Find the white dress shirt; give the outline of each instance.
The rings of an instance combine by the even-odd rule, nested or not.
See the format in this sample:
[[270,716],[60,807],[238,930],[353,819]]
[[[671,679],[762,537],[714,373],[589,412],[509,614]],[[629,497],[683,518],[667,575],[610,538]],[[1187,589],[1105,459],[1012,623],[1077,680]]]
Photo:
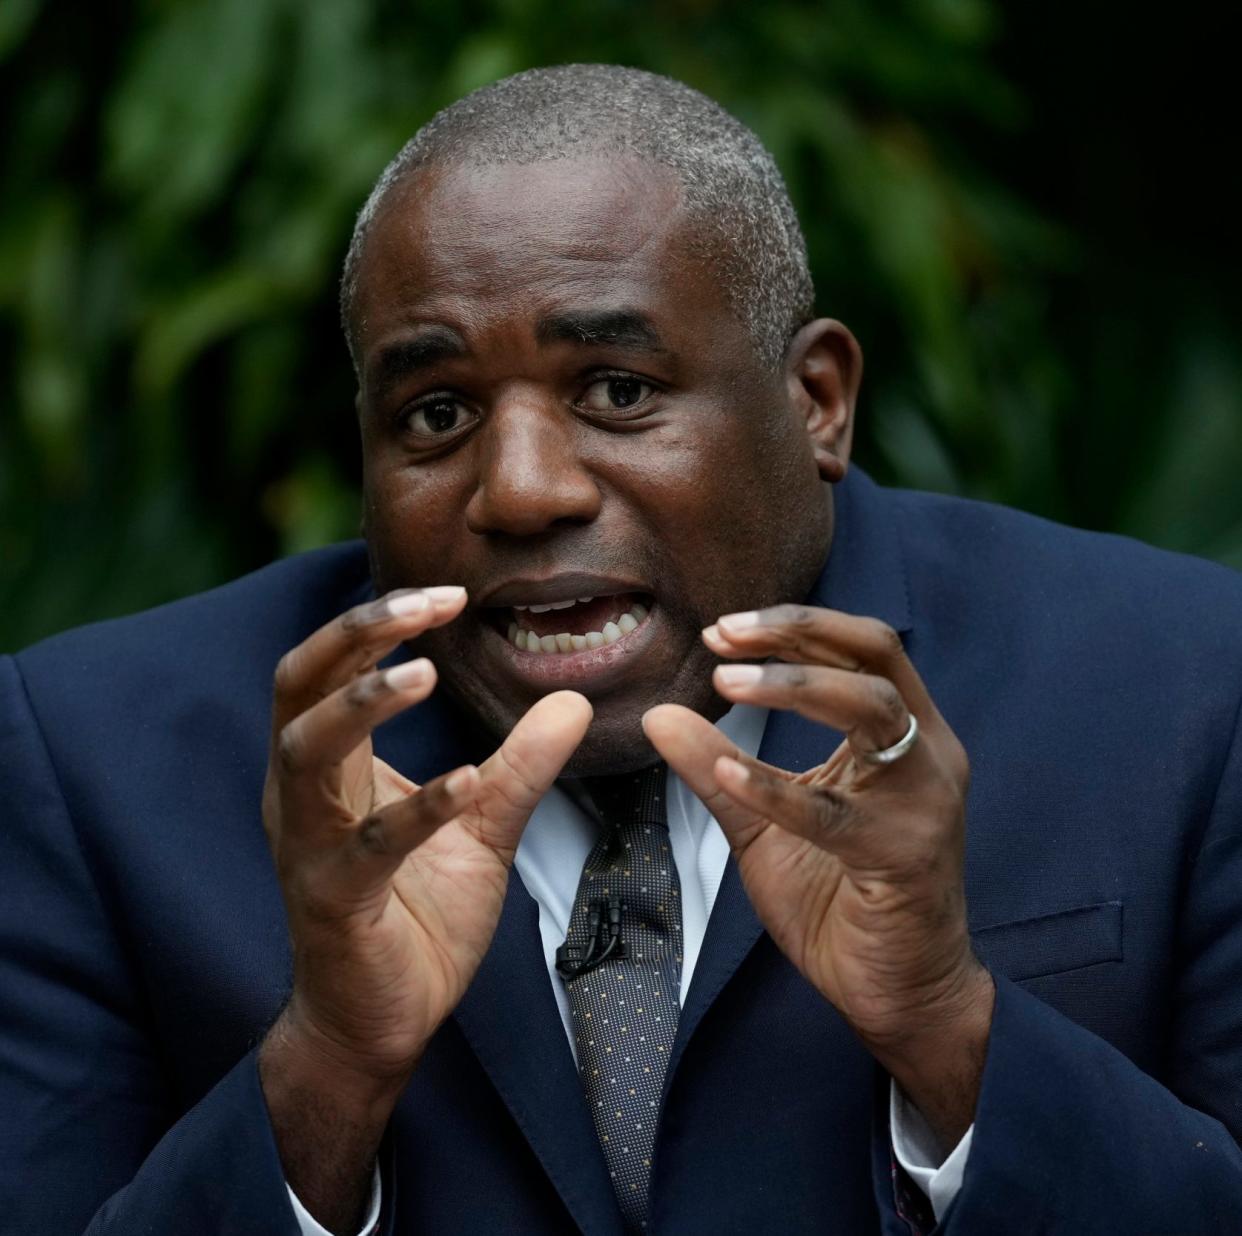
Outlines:
[[[545,961],[571,1052],[576,1055],[567,993],[555,969],[555,951],[566,939],[571,911],[584,863],[597,837],[597,826],[561,789],[555,787],[539,802],[528,823],[514,858],[517,873],[539,908],[539,925]],[[670,770],[667,791],[667,814],[671,847],[681,887],[684,947],[680,994],[683,1007],[729,854],[728,842],[714,817],[678,776]],[[959,1190],[973,1133],[973,1125],[947,1159],[939,1150],[925,1119],[893,1084],[889,1098],[894,1153],[903,1168],[928,1197],[939,1221]],[[767,710],[737,704],[716,724],[740,749],[753,756],[758,751],[768,715]],[[303,1236],[330,1236],[305,1210],[290,1191]],[[371,1232],[379,1215],[380,1193],[377,1173],[368,1219],[360,1236]]]

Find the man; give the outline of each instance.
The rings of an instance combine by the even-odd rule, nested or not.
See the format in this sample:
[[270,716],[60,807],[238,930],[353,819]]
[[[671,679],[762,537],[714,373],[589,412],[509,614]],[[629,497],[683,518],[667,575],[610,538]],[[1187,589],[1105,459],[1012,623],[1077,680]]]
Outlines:
[[847,1232],[1202,1232],[1224,1230],[1242,1211],[1242,749],[1242,585],[1229,572],[967,502],[882,491],[847,466],[861,354],[841,324],[813,317],[803,243],[776,169],[753,135],[693,90],[631,69],[574,66],[519,75],[458,102],[424,128],[386,171],[360,217],[342,285],[345,324],[358,372],[367,542],[307,555],[162,611],[62,637],[5,662],[0,695],[6,896],[2,910],[3,1209],[17,1232],[308,1232]]

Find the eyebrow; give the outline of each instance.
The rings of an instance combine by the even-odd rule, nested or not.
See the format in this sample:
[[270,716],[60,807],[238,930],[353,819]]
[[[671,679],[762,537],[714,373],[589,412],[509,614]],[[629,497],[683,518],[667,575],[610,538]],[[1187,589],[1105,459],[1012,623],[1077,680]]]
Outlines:
[[467,349],[464,342],[456,332],[446,326],[426,326],[410,337],[396,341],[382,348],[368,369],[367,384],[373,398],[379,398],[387,393],[398,383],[413,374],[446,360],[466,355]]
[[611,346],[637,351],[659,353],[667,351],[657,330],[644,314],[631,310],[606,310],[602,311],[572,311],[545,317],[536,326],[536,338],[540,343],[559,342]]

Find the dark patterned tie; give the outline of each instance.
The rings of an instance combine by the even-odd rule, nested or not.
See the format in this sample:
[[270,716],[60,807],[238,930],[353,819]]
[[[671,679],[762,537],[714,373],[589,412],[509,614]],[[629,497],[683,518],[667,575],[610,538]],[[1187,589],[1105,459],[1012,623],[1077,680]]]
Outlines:
[[628,1230],[635,1232],[646,1230],[651,1160],[665,1070],[677,1028],[683,944],[679,881],[670,846],[665,807],[666,766],[662,763],[634,775],[586,779],[581,783],[598,810],[604,829],[586,860],[571,914],[566,943],[557,953],[557,968],[566,986],[571,1011],[580,1077]]

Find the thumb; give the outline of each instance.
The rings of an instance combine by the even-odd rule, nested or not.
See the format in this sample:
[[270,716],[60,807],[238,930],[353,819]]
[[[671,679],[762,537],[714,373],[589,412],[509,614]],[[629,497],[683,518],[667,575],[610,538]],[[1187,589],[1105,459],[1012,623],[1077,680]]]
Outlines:
[[531,812],[559,775],[562,768],[585,736],[594,712],[583,695],[562,690],[538,700],[518,722],[498,750],[479,767],[480,783],[471,819],[480,840],[510,861]]
[[715,764],[722,755],[740,761],[748,758],[737,746],[702,716],[680,705],[664,704],[651,709],[644,715],[642,723],[645,734],[660,755],[703,803],[720,825],[735,850],[743,849],[763,822],[762,817],[724,792],[716,775]]

